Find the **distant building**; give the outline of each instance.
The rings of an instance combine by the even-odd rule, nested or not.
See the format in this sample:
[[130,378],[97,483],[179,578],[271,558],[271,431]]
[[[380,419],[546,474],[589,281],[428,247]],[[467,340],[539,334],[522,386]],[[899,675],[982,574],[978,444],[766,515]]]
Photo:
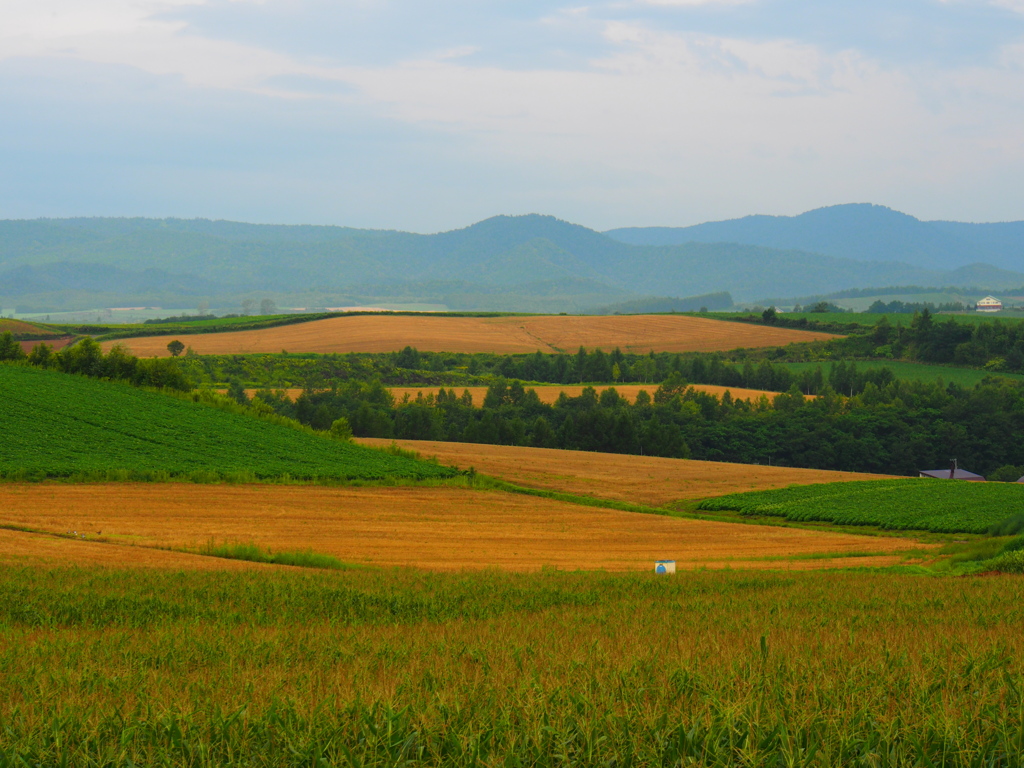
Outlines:
[[992,296],[987,296],[976,303],[976,310],[979,312],[997,312],[1003,310],[1003,305],[1000,300]]
[[923,470],[919,472],[919,477],[925,478],[946,479],[952,479],[984,482],[985,478],[983,476],[958,468],[956,459],[952,460],[948,469],[930,470]]

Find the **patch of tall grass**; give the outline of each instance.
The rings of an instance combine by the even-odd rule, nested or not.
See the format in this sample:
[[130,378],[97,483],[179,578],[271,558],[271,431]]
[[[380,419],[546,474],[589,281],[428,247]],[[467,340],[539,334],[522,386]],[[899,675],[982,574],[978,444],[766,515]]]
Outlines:
[[330,555],[307,550],[273,552],[269,550],[265,550],[253,543],[226,543],[218,544],[211,542],[200,550],[198,554],[221,558],[308,568],[342,570],[353,567]]
[[991,560],[984,562],[985,570],[1011,574],[1024,574],[1024,552],[1020,549],[1014,549],[1006,552]]
[[0,765],[341,766],[735,766],[1016,766],[1024,763],[1024,670],[1024,579],[916,578],[900,574],[699,572],[668,577],[571,572],[446,574],[388,570],[201,573],[0,567]]

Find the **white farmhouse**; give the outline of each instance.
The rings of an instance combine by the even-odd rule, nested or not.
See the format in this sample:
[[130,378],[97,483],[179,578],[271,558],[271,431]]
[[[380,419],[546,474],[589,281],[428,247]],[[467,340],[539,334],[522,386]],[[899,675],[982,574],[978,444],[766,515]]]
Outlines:
[[979,312],[997,312],[1003,310],[1003,305],[1000,300],[992,296],[987,296],[976,303],[976,310]]

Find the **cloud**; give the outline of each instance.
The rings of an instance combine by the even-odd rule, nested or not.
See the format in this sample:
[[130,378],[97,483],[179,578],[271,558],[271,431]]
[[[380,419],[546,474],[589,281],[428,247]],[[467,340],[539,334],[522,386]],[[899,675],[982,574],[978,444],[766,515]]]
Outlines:
[[[437,209],[508,211],[513,203],[586,221],[592,209],[621,217],[597,223],[686,222],[760,211],[788,213],[832,202],[872,200],[935,215],[964,216],[951,209],[967,200],[979,210],[998,208],[1003,219],[1017,203],[1010,178],[1024,171],[1024,148],[1016,135],[1024,117],[1024,46],[1005,44],[993,61],[943,67],[888,63],[854,46],[826,47],[792,35],[674,29],[606,7],[543,9],[534,22],[556,41],[586,39],[589,54],[520,65],[503,61],[470,35],[464,46],[441,41],[418,54],[352,63],[339,56],[305,54],[271,42],[206,32],[181,13],[209,7],[225,13],[283,11],[289,3],[186,0],[95,0],[84,14],[79,0],[14,0],[0,32],[0,61],[86,63],[113,78],[128,70],[146,74],[154,86],[201,106],[191,112],[195,126],[209,124],[211,153],[192,151],[203,142],[201,129],[174,159],[205,158],[195,171],[209,188],[217,157],[247,123],[254,125],[283,109],[305,117],[265,133],[256,145],[239,144],[231,178],[237,179],[250,151],[252,165],[286,164],[293,205],[300,205],[303,173],[322,197],[332,182],[313,171],[297,145],[322,155],[325,169],[364,154],[366,199],[388,199],[389,191],[448,185],[446,194],[432,197]],[[448,178],[436,162],[416,159],[429,153],[459,170]],[[229,120],[215,103],[237,97]],[[649,0],[646,5],[692,5],[705,3]],[[140,148],[152,127],[140,122]],[[387,4],[361,3],[376,13]],[[152,102],[138,107],[163,114]],[[189,188],[183,175],[174,188]]]
[[637,0],[638,5],[666,6],[689,7],[712,5],[741,5],[756,2],[759,0]]
[[1002,7],[1024,15],[1024,0],[993,0],[992,4],[998,7]]

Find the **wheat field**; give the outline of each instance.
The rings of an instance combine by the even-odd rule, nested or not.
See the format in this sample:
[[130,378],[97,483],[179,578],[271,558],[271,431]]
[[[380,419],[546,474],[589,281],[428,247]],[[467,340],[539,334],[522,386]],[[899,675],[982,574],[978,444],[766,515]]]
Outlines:
[[[7,529],[0,538],[0,563],[118,565],[187,569],[217,567],[201,557],[162,550],[171,549],[200,551],[209,543],[251,543],[273,551],[315,551],[354,564],[412,567],[443,571],[495,568],[513,571],[532,571],[544,568],[649,571],[657,559],[676,559],[680,568],[823,568],[844,565],[884,565],[900,561],[908,549],[927,555],[926,545],[903,539],[677,518],[588,506],[506,492],[447,487],[381,487],[347,488],[312,486],[157,484],[10,484],[0,485],[0,526]],[[44,533],[66,536],[73,531],[74,539],[47,537]]]
[[[580,347],[637,353],[711,351],[772,346],[834,338],[834,335],[679,315],[452,317],[425,315],[368,315],[346,316],[257,330],[187,335],[179,338],[199,354],[243,354],[291,352],[303,353],[391,352],[411,346],[423,351],[508,354],[540,352],[576,352]],[[105,350],[118,342],[140,357],[168,356],[167,344],[177,336],[151,336],[104,343]]]
[[470,468],[525,486],[655,506],[659,506],[682,500],[699,499],[732,493],[818,483],[884,479],[890,476],[811,469],[690,460],[556,449],[446,442],[357,438],[361,444],[380,447],[396,443],[403,448],[416,451],[424,457],[435,457],[443,464],[466,469]]

